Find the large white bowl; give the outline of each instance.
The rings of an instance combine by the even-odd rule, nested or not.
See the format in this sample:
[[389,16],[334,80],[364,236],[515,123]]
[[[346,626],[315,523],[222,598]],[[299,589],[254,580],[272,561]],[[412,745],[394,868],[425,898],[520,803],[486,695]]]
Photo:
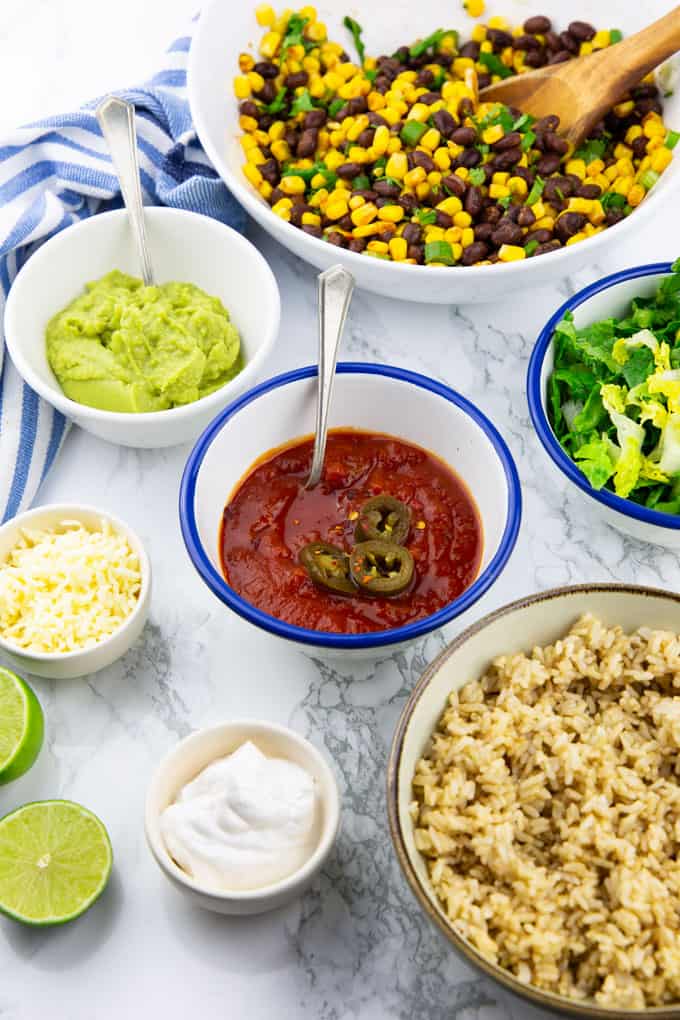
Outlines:
[[98,528],[103,519],[109,522],[116,532],[124,536],[139,559],[141,571],[141,588],[137,604],[133,611],[111,635],[92,647],[67,653],[41,653],[25,651],[0,637],[0,650],[19,671],[26,671],[37,676],[53,679],[71,679],[93,673],[108,666],[125,654],[141,634],[148,615],[151,597],[151,565],[143,545],[137,534],[118,518],[107,512],[94,507],[77,504],[51,504],[35,508],[17,516],[0,527],[0,563],[4,562],[19,539],[22,528],[50,529],[67,520],[76,520],[91,528]]
[[428,449],[452,467],[468,486],[481,516],[484,546],[479,573],[473,584],[454,601],[426,619],[394,629],[363,634],[336,634],[293,626],[256,608],[233,591],[221,573],[218,539],[224,506],[238,483],[262,454],[314,431],[317,379],[315,365],[266,381],[225,410],[200,437],[187,462],[180,491],[180,521],[185,544],[196,569],[213,593],[236,613],[263,630],[307,647],[371,658],[388,646],[404,644],[439,628],[471,607],[501,574],[514,547],[521,518],[521,492],[515,465],[504,441],[489,420],[467,400],[445,386],[423,376],[389,366],[349,363],[339,365],[329,417],[329,427],[348,427],[393,435]]
[[[592,613],[609,626],[619,625],[629,633],[642,626],[678,632],[680,624],[680,596],[649,588],[619,585],[586,585],[543,592],[507,605],[465,630],[434,660],[417,683],[397,724],[388,764],[387,794],[390,831],[401,867],[421,907],[460,955],[511,991],[545,1008],[589,1018],[600,1017],[609,1020],[635,1020],[648,1016],[660,1019],[680,1018],[680,1005],[637,1010],[606,1008],[556,995],[523,983],[502,968],[491,963],[454,930],[430,884],[425,860],[416,848],[410,808],[413,798],[411,785],[415,768],[444,709],[450,692],[481,676],[496,657],[550,644],[563,635],[582,614]],[[514,1005],[512,1016],[523,1017],[522,1006]]]
[[680,548],[680,516],[653,510],[616,495],[608,489],[595,490],[576,464],[562,448],[551,426],[547,411],[548,382],[554,366],[554,329],[567,312],[572,312],[577,329],[610,317],[624,317],[634,297],[649,297],[655,293],[661,281],[670,271],[670,264],[663,263],[631,268],[602,279],[574,294],[554,314],[540,333],[530,360],[527,377],[527,390],[531,417],[539,439],[555,467],[575,485],[585,512],[593,509],[609,524],[620,531],[633,537],[671,548]]
[[195,439],[217,412],[256,380],[277,337],[280,317],[280,299],[277,283],[265,259],[247,239],[217,220],[187,211],[156,207],[145,209],[149,247],[157,282],[192,282],[223,301],[241,335],[246,367],[230,382],[199,401],[169,410],[137,414],[102,411],[67,399],[50,368],[46,354],[45,329],[50,318],[81,293],[86,282],[99,278],[114,268],[139,276],[139,265],[127,216],[123,209],[96,215],[55,235],[26,262],[11,288],[5,311],[5,331],[8,350],[19,373],[37,393],[84,429],[105,440],[127,446],[151,448],[168,446]]
[[[300,896],[312,883],[332,851],[340,822],[340,797],[336,779],[326,759],[309,741],[289,728],[267,722],[236,720],[192,733],[172,748],[159,765],[150,783],[145,806],[145,828],[148,845],[159,867],[167,879],[196,905],[214,912],[231,915],[247,915],[258,914],[281,906]],[[179,791],[215,760],[233,753],[247,740],[252,740],[266,756],[284,758],[307,770],[315,778],[318,798],[317,843],[308,860],[297,870],[287,877],[269,885],[249,890],[217,891],[200,883],[178,866],[166,849],[160,826],[160,815],[174,801]]]
[[[242,174],[243,157],[238,140],[239,135],[237,102],[233,94],[233,77],[238,74],[238,56],[241,51],[256,51],[263,31],[255,22],[254,3],[213,0],[203,10],[190,52],[188,79],[189,96],[194,122],[205,150],[232,193],[258,223],[286,247],[321,270],[340,262],[353,273],[359,286],[384,296],[436,303],[460,303],[485,301],[550,280],[557,280],[593,262],[625,236],[630,237],[646,220],[663,214],[664,203],[671,202],[680,182],[680,158],[676,157],[648,199],[626,221],[583,242],[534,259],[501,265],[463,268],[443,268],[402,265],[346,251],[312,237],[276,216]],[[341,22],[347,13],[362,23],[367,52],[379,56],[443,26],[457,28],[468,38],[474,23],[464,12],[462,3],[449,0],[422,0],[416,6],[408,0],[354,0],[346,4],[323,0],[315,5],[320,19],[327,23],[330,39],[342,42],[353,56],[352,40]],[[582,0],[566,6],[559,0],[544,0],[529,8],[525,0],[500,0],[489,5],[489,13],[503,13],[515,24],[538,12],[554,18],[555,24],[564,28],[573,18],[596,22],[599,27],[618,27],[628,35],[669,10],[669,0],[622,4],[607,0],[594,6]],[[677,91],[665,101],[667,122],[672,126],[680,126],[680,95]]]

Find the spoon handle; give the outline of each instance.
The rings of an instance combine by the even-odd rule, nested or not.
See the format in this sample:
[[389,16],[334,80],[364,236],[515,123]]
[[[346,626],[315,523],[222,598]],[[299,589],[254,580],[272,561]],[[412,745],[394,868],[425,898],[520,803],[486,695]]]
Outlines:
[[134,106],[116,97],[110,96],[102,101],[96,109],[96,116],[109,149],[114,167],[119,180],[124,203],[128,212],[141,265],[143,279],[147,286],[153,284],[153,271],[147,244],[137,151],[137,144]]
[[316,428],[312,465],[306,487],[311,489],[319,482],[323,468],[327,440],[328,416],[334,382],[339,346],[354,286],[354,280],[351,274],[339,264],[322,272],[318,277],[319,353]]

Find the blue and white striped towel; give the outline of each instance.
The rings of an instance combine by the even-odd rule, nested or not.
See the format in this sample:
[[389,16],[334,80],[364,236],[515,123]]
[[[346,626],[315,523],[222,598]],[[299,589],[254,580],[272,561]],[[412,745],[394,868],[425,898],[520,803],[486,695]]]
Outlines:
[[[99,211],[122,204],[106,146],[94,115],[95,101],[75,113],[55,117],[18,129],[0,145],[0,316],[13,278],[34,249],[52,234]],[[165,66],[144,87],[118,93],[136,106],[142,182],[146,202],[193,210],[215,217],[242,231],[245,226],[245,215],[211,167],[195,135],[186,94],[186,67],[191,35],[176,40],[166,54]],[[0,338],[0,523],[30,505],[42,480],[48,473],[62,445],[68,423],[61,414],[42,401],[19,377],[4,350],[4,339]]]

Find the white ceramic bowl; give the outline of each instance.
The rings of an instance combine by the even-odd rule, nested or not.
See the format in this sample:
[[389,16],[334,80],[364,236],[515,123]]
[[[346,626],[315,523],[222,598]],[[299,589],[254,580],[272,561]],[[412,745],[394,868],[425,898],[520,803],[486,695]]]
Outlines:
[[[330,767],[323,755],[307,740],[289,728],[275,724],[248,720],[237,720],[195,732],[178,743],[161,762],[152,778],[146,799],[145,826],[148,844],[155,859],[164,874],[178,890],[188,896],[196,905],[222,914],[241,915],[258,914],[283,905],[298,897],[307,889],[323,866],[333,847],[339,826],[340,814],[340,798],[337,783]],[[300,869],[278,882],[252,890],[218,891],[203,886],[179,867],[167,852],[160,829],[160,815],[175,799],[180,790],[210,763],[235,751],[247,740],[252,740],[265,755],[290,760],[308,771],[316,780],[318,793],[317,844],[312,854]]]
[[4,562],[19,538],[21,528],[51,528],[66,520],[76,520],[91,528],[98,528],[103,519],[109,522],[116,532],[126,537],[131,548],[138,556],[142,575],[141,588],[137,606],[116,631],[92,648],[67,653],[39,653],[23,651],[0,637],[0,650],[19,671],[26,671],[37,676],[54,679],[71,679],[93,673],[108,666],[125,654],[141,634],[148,615],[151,595],[151,566],[142,542],[133,530],[112,514],[91,506],[75,504],[51,504],[35,508],[17,516],[0,527],[0,563]]
[[430,617],[398,628],[366,634],[333,634],[290,625],[259,610],[235,593],[225,580],[220,569],[218,537],[224,506],[237,484],[259,457],[276,447],[315,431],[316,369],[315,365],[271,379],[238,400],[217,417],[195,446],[187,462],[180,492],[180,521],[185,544],[196,569],[213,593],[233,610],[262,630],[308,647],[367,657],[378,656],[385,647],[410,642],[440,627],[465,611],[491,586],[503,570],[515,544],[521,517],[521,492],[515,465],[503,439],[486,417],[467,400],[445,386],[423,376],[392,367],[362,363],[339,364],[329,419],[329,427],[350,427],[397,436],[432,451],[455,470],[469,488],[480,513],[485,543],[479,574],[473,584],[454,601]]
[[680,516],[649,509],[616,495],[608,489],[595,490],[577,466],[562,448],[554,433],[547,414],[547,387],[554,363],[553,337],[555,327],[569,310],[573,313],[575,325],[579,328],[606,318],[624,316],[633,298],[653,296],[661,281],[670,271],[670,264],[664,263],[631,268],[604,278],[576,293],[557,310],[540,333],[531,357],[527,377],[527,387],[530,412],[538,437],[555,467],[577,487],[585,512],[593,508],[611,526],[632,537],[672,548],[680,548]]
[[[444,709],[450,692],[481,676],[495,657],[549,644],[563,635],[583,613],[592,613],[609,626],[620,624],[628,633],[642,626],[678,632],[680,619],[680,596],[649,588],[618,585],[586,585],[543,592],[512,603],[487,616],[460,634],[429,666],[414,688],[397,725],[388,762],[387,793],[390,830],[400,865],[422,908],[459,954],[515,994],[531,1000],[538,1006],[584,1017],[605,1017],[609,1020],[637,1020],[644,1016],[680,1018],[680,1006],[659,1007],[641,1011],[603,1008],[539,990],[517,980],[508,972],[490,963],[453,929],[430,885],[425,861],[414,845],[414,829],[409,810],[412,799],[411,783],[415,768]],[[516,1015],[524,1016],[519,1006]]]
[[[193,118],[203,146],[232,193],[258,223],[286,247],[321,270],[340,262],[353,273],[359,286],[384,296],[436,303],[463,303],[493,300],[505,294],[561,278],[588,265],[655,216],[663,215],[664,204],[671,202],[680,182],[680,158],[676,157],[648,199],[626,221],[583,242],[531,260],[494,266],[447,268],[400,265],[343,250],[308,235],[276,216],[242,174],[243,157],[238,140],[239,132],[237,102],[233,94],[233,77],[238,74],[238,56],[241,51],[256,51],[263,32],[254,19],[255,3],[230,3],[225,0],[214,0],[204,7],[191,48],[188,77],[188,89]],[[367,53],[377,55],[391,51],[442,26],[456,28],[468,39],[474,23],[464,12],[463,4],[442,0],[422,0],[416,6],[409,0],[353,0],[349,5],[323,0],[315,5],[331,39],[342,43],[356,60],[351,38],[341,22],[348,13],[363,25]],[[595,21],[599,27],[617,26],[628,35],[669,10],[669,0],[647,0],[643,3],[625,4],[604,0],[595,6],[582,0],[567,6],[560,0],[545,0],[529,8],[525,0],[497,0],[487,5],[488,14],[504,14],[516,25],[537,11],[552,17],[562,29],[574,18]],[[667,123],[680,127],[680,94],[678,90],[665,101]]]
[[81,293],[86,282],[99,278],[114,268],[139,276],[139,266],[125,210],[117,210],[96,215],[55,235],[26,262],[12,286],[5,310],[5,332],[8,349],[16,368],[30,386],[72,420],[96,436],[120,445],[150,448],[169,446],[195,439],[215,414],[256,380],[277,337],[280,317],[280,299],[277,283],[267,263],[251,243],[221,222],[192,212],[152,206],[145,210],[149,246],[157,282],[190,282],[221,299],[241,335],[245,359],[245,368],[222,388],[194,403],[163,411],[137,414],[102,411],[71,401],[63,393],[46,359],[45,328],[50,318]]

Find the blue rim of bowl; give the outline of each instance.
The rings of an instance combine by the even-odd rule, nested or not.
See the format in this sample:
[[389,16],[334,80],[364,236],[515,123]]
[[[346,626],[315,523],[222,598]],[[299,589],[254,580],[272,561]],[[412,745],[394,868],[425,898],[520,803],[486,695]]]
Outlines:
[[577,466],[565,452],[556,437],[544,408],[541,389],[541,373],[544,361],[552,341],[555,328],[567,311],[572,311],[597,294],[623,282],[655,275],[669,275],[673,264],[665,262],[634,267],[611,274],[580,290],[566,301],[550,318],[540,333],[531,356],[527,373],[527,392],[530,415],[539,440],[554,463],[579,489],[603,505],[627,517],[672,530],[680,530],[680,515],[674,515],[651,509],[619,496],[606,489],[595,490]]
[[484,594],[500,575],[515,546],[521,521],[522,507],[521,487],[515,463],[505,442],[493,424],[468,400],[446,386],[420,374],[390,366],[359,362],[346,362],[337,364],[337,373],[385,376],[426,390],[452,403],[469,416],[487,437],[502,465],[508,489],[506,523],[497,551],[488,566],[458,598],[435,614],[398,628],[361,634],[345,635],[307,629],[290,624],[261,611],[234,592],[215,568],[206,553],[198,534],[194,509],[196,485],[202,462],[213,440],[227,422],[246,406],[273,389],[316,376],[317,366],[311,365],[277,376],[258,385],[236,400],[217,416],[198,439],[187,460],[180,487],[179,512],[182,535],[191,561],[210,590],[233,611],[251,623],[270,633],[286,639],[311,646],[344,649],[368,649],[416,639],[448,623],[469,608]]

